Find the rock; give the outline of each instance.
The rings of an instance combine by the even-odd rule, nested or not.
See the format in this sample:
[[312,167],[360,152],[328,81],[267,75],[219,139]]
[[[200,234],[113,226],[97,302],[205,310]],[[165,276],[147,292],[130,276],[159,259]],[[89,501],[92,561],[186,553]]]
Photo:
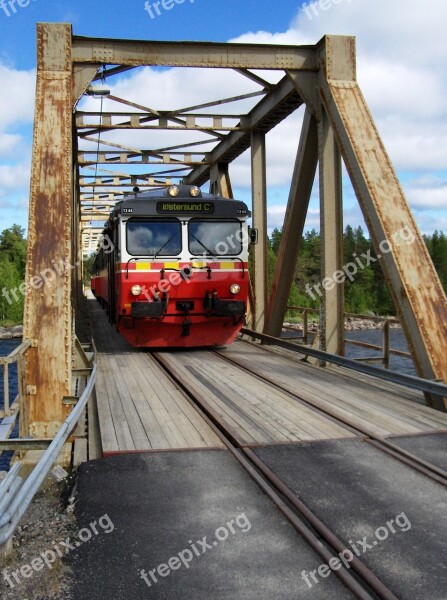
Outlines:
[[0,327],[0,340],[4,340],[23,337],[23,326],[21,325],[18,325],[10,327],[4,328],[6,327]]

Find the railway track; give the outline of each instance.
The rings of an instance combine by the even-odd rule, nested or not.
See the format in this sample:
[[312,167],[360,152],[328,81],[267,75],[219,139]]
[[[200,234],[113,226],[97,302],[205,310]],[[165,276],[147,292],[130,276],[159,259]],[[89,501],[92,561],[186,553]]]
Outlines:
[[[206,400],[203,394],[198,394],[191,390],[190,382],[180,370],[172,366],[163,353],[156,353],[151,355],[155,360],[183,391],[189,400],[220,438],[226,447],[246,471],[277,506],[298,532],[326,563],[348,549],[339,537],[325,525],[269,467],[239,435]],[[309,409],[342,427],[349,432],[441,485],[447,485],[447,473],[433,464],[424,461],[385,439],[361,428],[338,416],[313,404],[274,381],[265,374],[261,374],[234,359],[224,355],[218,350],[212,350],[213,355],[230,365],[281,391]],[[353,557],[348,569],[343,568],[334,572],[355,597],[364,600],[378,599],[389,600],[398,600],[395,595],[358,557]]]
[[322,414],[349,431],[399,461],[411,467],[436,482],[447,487],[447,472],[444,470],[422,459],[384,438],[375,434],[367,429],[354,425],[346,419],[343,419],[330,410],[322,408],[304,399],[298,394],[294,393],[271,378],[250,368],[233,358],[223,355],[221,351],[217,350],[211,350],[223,360],[267,383],[271,385],[292,397],[298,402],[318,414]]

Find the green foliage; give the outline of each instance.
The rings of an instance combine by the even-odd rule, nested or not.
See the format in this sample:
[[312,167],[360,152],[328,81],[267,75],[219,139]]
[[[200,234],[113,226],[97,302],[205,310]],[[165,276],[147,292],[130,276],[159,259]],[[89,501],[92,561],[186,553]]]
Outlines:
[[97,255],[93,254],[83,259],[83,281],[84,285],[90,286],[90,281],[92,270],[93,264],[96,256]]
[[442,232],[435,231],[432,236],[423,236],[428,250],[441,281],[446,292],[447,292],[447,235]]
[[[23,318],[24,297],[20,292],[18,288],[25,278],[26,258],[26,240],[24,236],[25,231],[21,226],[14,224],[9,229],[5,229],[0,235],[0,322],[5,325],[13,323],[21,323]],[[15,293],[10,292],[15,289]]]
[[[345,312],[364,313],[374,313],[384,315],[395,315],[394,305],[381,268],[380,261],[372,260],[368,266],[368,261],[365,255],[375,259],[376,255],[371,242],[365,235],[361,227],[353,228],[348,225],[345,230],[343,238],[343,264],[354,263],[357,267],[357,271],[353,277],[353,282],[346,278],[345,287]],[[301,244],[288,304],[294,306],[318,308],[320,303],[320,298],[317,287],[321,282],[320,261],[321,252],[320,243],[320,233],[313,229],[304,234]],[[432,236],[424,236],[425,243],[444,287],[447,291],[447,236],[442,232],[435,231]],[[282,234],[281,230],[274,228],[269,245],[269,283],[272,279],[275,266],[275,259],[278,253]],[[314,299],[308,292],[309,288],[313,293]],[[271,251],[275,255],[272,260]]]

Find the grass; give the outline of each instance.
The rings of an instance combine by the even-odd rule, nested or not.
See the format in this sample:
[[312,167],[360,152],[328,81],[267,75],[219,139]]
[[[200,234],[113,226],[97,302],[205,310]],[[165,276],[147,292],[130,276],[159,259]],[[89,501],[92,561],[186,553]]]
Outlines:
[[6,319],[4,320],[0,320],[0,327],[13,327],[15,326],[22,325],[22,322],[16,322]]

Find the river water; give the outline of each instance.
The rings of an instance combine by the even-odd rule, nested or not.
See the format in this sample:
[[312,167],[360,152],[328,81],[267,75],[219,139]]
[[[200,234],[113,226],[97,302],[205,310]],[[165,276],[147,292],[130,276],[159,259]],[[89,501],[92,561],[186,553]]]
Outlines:
[[[346,331],[346,338],[378,345],[382,344],[382,330],[356,330],[356,331]],[[396,356],[392,356],[390,368],[393,370],[414,375],[416,374],[411,360]],[[354,358],[370,356],[377,356],[381,353],[371,350],[347,344],[346,349],[346,356],[349,358]],[[391,347],[398,350],[407,351],[407,344],[401,329],[391,329],[390,337],[391,341]],[[0,356],[6,356],[21,343],[21,339],[15,339],[11,340],[0,340]],[[11,402],[17,394],[17,374],[15,365],[9,365],[9,371],[10,393]],[[8,468],[11,453],[0,453],[0,470],[4,470]],[[3,409],[3,369],[0,369],[0,409]],[[377,366],[381,366],[381,363],[373,363]]]
[[[383,333],[381,329],[375,329],[373,330],[362,330],[346,331],[345,338],[376,345],[383,346]],[[416,375],[412,359],[391,355],[390,360],[390,369],[394,371],[411,375]],[[350,358],[369,357],[373,357],[382,356],[381,352],[374,351],[349,344],[346,344],[346,357]],[[408,352],[408,348],[405,337],[401,329],[390,329],[390,347],[396,350]],[[375,362],[371,365],[382,367],[380,362]]]
[[[18,385],[16,364],[9,365],[9,392],[10,402],[13,402],[18,392]],[[12,352],[21,343],[21,339],[13,339],[11,340],[0,340],[0,356],[6,356]],[[9,462],[12,455],[12,452],[4,452],[0,454],[0,470],[7,470],[9,466]],[[0,368],[0,409],[3,409],[4,401],[3,372],[3,368]],[[13,437],[17,437],[18,429],[17,425],[12,436]]]

